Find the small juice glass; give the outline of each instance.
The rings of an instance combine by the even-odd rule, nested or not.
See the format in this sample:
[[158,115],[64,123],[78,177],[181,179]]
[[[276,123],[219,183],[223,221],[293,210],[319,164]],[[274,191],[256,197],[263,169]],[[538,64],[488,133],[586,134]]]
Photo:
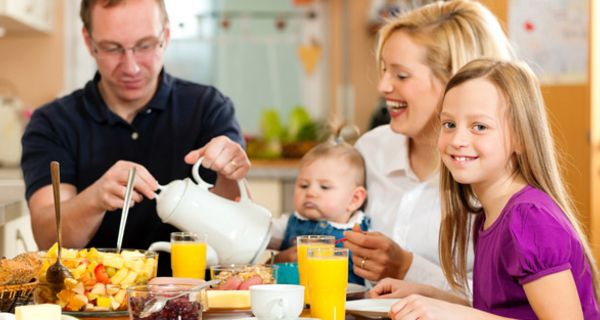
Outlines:
[[305,286],[304,300],[305,304],[310,304],[310,300],[308,287],[309,275],[307,259],[307,250],[310,248],[335,248],[335,237],[328,235],[304,235],[297,237],[297,246],[298,268],[300,285]]
[[348,280],[348,248],[308,248],[308,261],[309,279],[308,283],[311,300],[310,311],[312,317],[327,320],[341,320],[345,319],[345,312],[346,292]]
[[206,252],[207,248],[206,241],[206,235],[200,235],[189,232],[173,232],[171,235],[171,264],[172,272],[174,277],[182,277],[189,278],[204,279],[206,266]]

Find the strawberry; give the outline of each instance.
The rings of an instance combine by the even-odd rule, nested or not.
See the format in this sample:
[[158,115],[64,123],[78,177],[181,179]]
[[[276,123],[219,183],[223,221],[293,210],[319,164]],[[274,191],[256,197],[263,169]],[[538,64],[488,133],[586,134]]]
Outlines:
[[108,284],[112,283],[111,282],[110,277],[109,277],[105,267],[103,264],[98,264],[94,270],[94,273],[97,281],[101,283]]

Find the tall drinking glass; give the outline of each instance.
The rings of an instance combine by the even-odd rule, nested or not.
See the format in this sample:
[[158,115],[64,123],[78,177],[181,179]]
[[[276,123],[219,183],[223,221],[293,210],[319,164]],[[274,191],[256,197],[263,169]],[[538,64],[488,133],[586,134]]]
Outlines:
[[201,235],[189,232],[173,232],[171,235],[171,264],[172,272],[174,277],[184,277],[189,278],[204,279],[206,266],[206,252],[207,248],[206,241],[206,235],[202,234]]
[[348,280],[348,248],[308,248],[308,270],[309,278],[308,283],[311,300],[310,308],[312,317],[327,320],[341,320],[345,319],[345,312],[346,292]]
[[299,276],[300,284],[305,287],[305,296],[304,298],[305,304],[310,304],[310,300],[308,287],[309,275],[307,259],[307,250],[310,248],[335,248],[335,237],[327,235],[305,235],[303,236],[298,236],[296,240],[297,240],[297,248],[298,264]]

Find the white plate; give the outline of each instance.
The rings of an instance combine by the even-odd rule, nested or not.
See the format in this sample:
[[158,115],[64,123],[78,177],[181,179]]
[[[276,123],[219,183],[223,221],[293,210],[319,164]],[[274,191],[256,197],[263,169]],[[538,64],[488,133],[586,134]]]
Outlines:
[[399,301],[401,299],[360,299],[362,300],[346,301],[346,312],[350,314],[368,318],[377,319],[388,318],[388,313],[392,305]]
[[352,300],[361,299],[365,297],[365,293],[369,290],[365,286],[353,283],[348,283],[348,285],[346,291],[347,296],[347,300]]

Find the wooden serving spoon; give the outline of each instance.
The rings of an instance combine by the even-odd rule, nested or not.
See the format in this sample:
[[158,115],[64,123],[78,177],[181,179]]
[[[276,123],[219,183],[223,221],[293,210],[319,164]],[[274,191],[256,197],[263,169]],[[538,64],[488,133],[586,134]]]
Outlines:
[[60,262],[62,245],[61,236],[61,224],[60,201],[60,167],[58,161],[52,161],[50,165],[51,169],[51,174],[54,197],[54,203],[56,219],[57,237],[57,244],[58,246],[56,262],[47,269],[46,278],[47,283],[51,285],[54,292],[60,292],[64,287],[64,280],[67,278],[72,278],[72,275],[68,269]]

